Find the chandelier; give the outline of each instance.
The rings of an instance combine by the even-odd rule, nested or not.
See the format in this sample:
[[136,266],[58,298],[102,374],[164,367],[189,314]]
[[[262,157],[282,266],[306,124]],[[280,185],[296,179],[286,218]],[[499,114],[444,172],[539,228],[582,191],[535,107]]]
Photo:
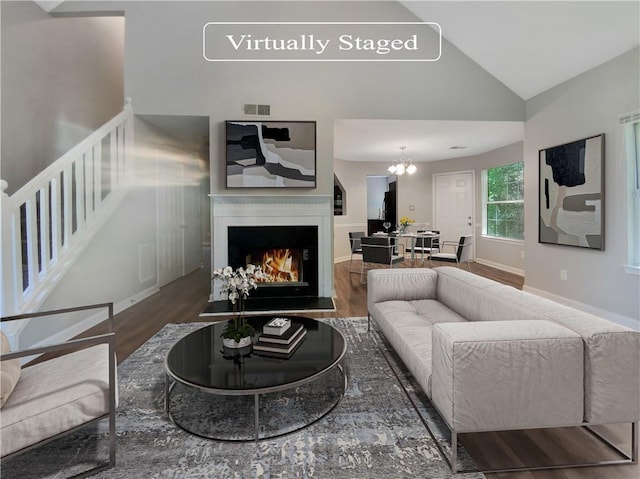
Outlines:
[[409,159],[404,157],[404,151],[406,146],[400,147],[401,151],[401,157],[399,161],[395,161],[390,167],[389,165],[388,171],[392,174],[398,175],[402,175],[406,173],[410,175],[417,171],[417,167]]

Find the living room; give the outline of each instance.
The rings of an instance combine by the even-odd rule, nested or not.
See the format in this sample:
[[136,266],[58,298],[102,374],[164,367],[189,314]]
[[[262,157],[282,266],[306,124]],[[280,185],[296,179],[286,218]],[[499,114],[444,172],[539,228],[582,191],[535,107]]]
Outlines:
[[[366,228],[366,175],[386,174],[388,162],[361,162],[335,156],[336,128],[343,120],[366,120],[512,122],[522,124],[522,141],[486,153],[458,159],[420,163],[416,174],[399,178],[398,216],[408,215],[420,223],[433,224],[432,176],[436,173],[475,170],[476,185],[476,223],[480,223],[481,173],[485,168],[524,161],[525,238],[521,242],[501,244],[502,253],[513,260],[491,255],[490,240],[477,235],[477,259],[523,273],[524,289],[639,330],[639,277],[633,263],[634,220],[630,198],[621,116],[638,110],[638,43],[631,44],[597,64],[523,99],[445,38],[448,25],[444,22],[443,56],[431,63],[215,63],[202,61],[202,24],[211,21],[415,21],[418,17],[402,2],[192,2],[68,2],[58,4],[53,18],[32,2],[3,2],[3,179],[8,179],[11,194],[24,177],[37,172],[47,160],[30,155],[33,165],[16,153],[30,141],[23,130],[35,129],[43,103],[49,103],[47,117],[57,123],[57,133],[46,133],[60,144],[97,126],[95,119],[109,110],[104,122],[121,109],[124,97],[132,98],[136,121],[136,144],[143,152],[134,185],[119,213],[109,223],[111,228],[95,238],[63,281],[41,305],[42,310],[78,304],[112,300],[122,312],[170,283],[155,266],[150,275],[141,275],[140,247],[157,244],[156,202],[157,164],[177,159],[195,175],[198,190],[216,196],[273,195],[264,189],[232,190],[225,188],[224,151],[224,121],[242,117],[241,106],[248,103],[271,105],[271,119],[317,122],[316,189],[278,190],[277,196],[332,196],[335,174],[348,192],[349,208],[346,215],[331,217],[330,254],[323,258],[325,271],[349,255],[348,232]],[[606,247],[601,250],[546,245],[538,242],[539,150],[600,134],[605,133]],[[68,38],[38,30],[40,26],[79,12],[118,12],[120,25],[99,30],[107,38],[119,38],[121,43],[112,49],[122,56],[108,66],[116,71],[108,100],[101,104],[97,99],[91,122],[80,114],[100,95],[94,90],[83,96],[82,83],[103,84],[105,79],[88,78],[91,66],[74,73],[80,82],[72,85],[59,79],[54,94],[48,79],[69,60],[62,52],[73,51]],[[192,148],[168,138],[147,120],[155,116],[207,117],[206,161]],[[216,227],[208,213],[209,199],[205,197],[198,245],[213,239]],[[587,2],[615,16],[618,5],[624,13],[634,2]],[[390,161],[399,155],[397,140],[386,151]],[[27,62],[21,55],[39,50],[38,62]],[[201,248],[197,248],[190,264],[198,267],[202,259]],[[326,288],[340,294],[334,278],[329,275]],[[435,3],[427,21],[439,21]],[[56,105],[55,98],[72,98],[66,106]],[[480,16],[483,11],[465,3],[464,7]],[[527,61],[526,55],[513,54],[513,61]],[[162,179],[170,179],[176,170],[160,173]],[[603,40],[615,37],[615,31],[605,31]],[[82,44],[83,35],[70,41]],[[109,63],[105,56],[95,63]],[[211,179],[203,188],[202,178]],[[45,57],[48,50],[55,62]]]

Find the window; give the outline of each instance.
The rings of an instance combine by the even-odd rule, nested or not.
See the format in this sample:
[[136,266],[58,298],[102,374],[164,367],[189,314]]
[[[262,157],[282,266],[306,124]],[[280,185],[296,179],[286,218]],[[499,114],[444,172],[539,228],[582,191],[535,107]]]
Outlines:
[[628,177],[628,202],[629,206],[628,227],[628,259],[629,271],[640,275],[640,111],[636,113],[622,117],[621,121],[624,131],[624,137],[626,154],[628,161],[627,167]]
[[524,240],[524,162],[519,162],[512,164],[489,169],[482,172],[483,182],[483,234],[488,236],[520,240]]

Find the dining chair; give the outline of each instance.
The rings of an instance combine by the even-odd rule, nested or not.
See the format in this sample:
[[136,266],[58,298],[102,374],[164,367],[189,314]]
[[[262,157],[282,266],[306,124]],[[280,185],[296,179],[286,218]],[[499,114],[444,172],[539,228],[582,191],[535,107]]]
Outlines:
[[422,263],[424,265],[425,258],[425,254],[429,255],[435,252],[440,252],[440,246],[439,237],[440,231],[436,230],[421,230],[417,231],[418,238],[415,238],[415,243],[412,249],[413,257],[415,258],[417,253],[421,253]]
[[364,277],[365,269],[371,269],[366,266],[368,264],[377,264],[386,265],[390,268],[404,260],[404,251],[401,255],[397,250],[401,246],[393,238],[387,237],[363,237],[361,240],[362,256],[361,279],[361,284],[365,283]]
[[359,231],[357,232],[349,232],[349,237],[351,252],[349,267],[349,273],[357,273],[358,271],[352,269],[353,254],[362,254],[361,243],[361,239],[365,236],[364,232]]
[[[460,263],[466,262],[470,271],[470,264],[473,254],[472,255],[473,235],[462,235],[458,242],[452,241],[444,241],[440,242],[441,250],[437,253],[433,253],[428,256],[433,267],[433,260],[448,262],[455,262],[459,268]],[[448,247],[452,248],[453,252],[447,252],[444,250]]]

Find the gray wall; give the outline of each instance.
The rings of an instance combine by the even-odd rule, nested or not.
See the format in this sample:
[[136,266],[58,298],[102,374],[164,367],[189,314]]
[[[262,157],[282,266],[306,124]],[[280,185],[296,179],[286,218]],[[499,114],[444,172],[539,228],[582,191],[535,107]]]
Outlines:
[[96,18],[53,18],[31,1],[1,1],[1,38],[2,42],[1,97],[2,118],[1,141],[2,178],[9,182],[8,194],[12,193],[97,128],[121,111],[124,104],[123,87],[124,19],[120,17]]
[[416,20],[413,15],[396,2],[82,2],[63,2],[59,9],[124,9],[126,21],[125,95],[133,98],[137,113],[207,115],[211,117],[211,194],[230,192],[224,188],[223,120],[241,119],[243,103],[271,104],[272,120],[317,120],[317,161],[318,189],[286,191],[291,194],[333,194],[333,121],[338,118],[369,118],[519,120],[524,119],[524,104],[521,99],[446,41],[442,57],[438,62],[422,63],[220,63],[203,61],[201,49],[202,26],[209,21],[311,21]]
[[[627,207],[626,172],[621,128],[618,116],[640,108],[640,49],[635,49],[552,89],[528,101],[524,148],[525,168],[525,201],[527,205],[538,205],[538,150],[599,134],[605,133],[605,251],[588,250],[572,247],[538,244],[536,234],[526,236],[526,287],[538,291],[550,293],[640,322],[640,277],[626,273],[624,267],[627,262]],[[526,213],[526,231],[537,232],[537,208],[528,206]],[[560,269],[566,269],[568,273],[566,282],[560,279]]]

